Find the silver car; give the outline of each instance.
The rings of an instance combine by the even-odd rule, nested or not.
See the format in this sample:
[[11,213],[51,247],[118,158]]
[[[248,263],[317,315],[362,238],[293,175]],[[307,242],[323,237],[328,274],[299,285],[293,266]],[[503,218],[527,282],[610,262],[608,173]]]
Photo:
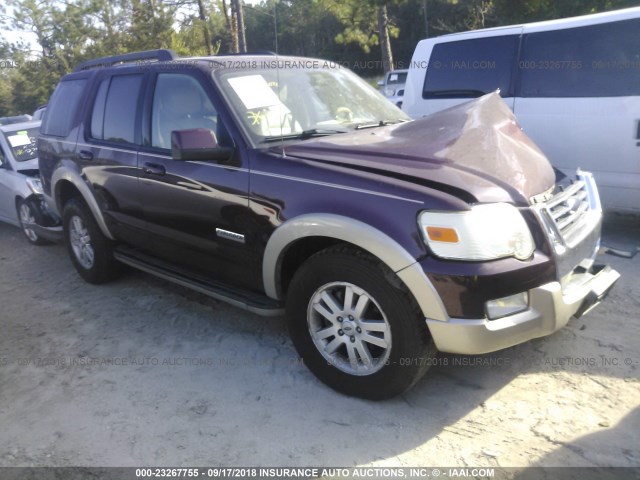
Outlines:
[[39,177],[36,141],[39,133],[40,121],[31,121],[0,126],[0,220],[20,227],[30,243],[39,245],[45,243],[49,240],[57,240],[61,238],[62,230],[59,218],[48,210],[43,200],[41,182]]

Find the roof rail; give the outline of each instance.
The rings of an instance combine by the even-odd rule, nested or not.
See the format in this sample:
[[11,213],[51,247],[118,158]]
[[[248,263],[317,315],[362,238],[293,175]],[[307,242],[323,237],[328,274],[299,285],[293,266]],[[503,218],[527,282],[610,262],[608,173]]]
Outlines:
[[179,58],[177,54],[173,51],[168,49],[159,49],[157,50],[150,50],[100,58],[83,62],[75,68],[74,72],[77,72],[94,68],[110,67],[117,64],[133,62],[145,60],[170,61]]
[[226,53],[213,55],[214,57],[221,56],[242,56],[263,55],[273,55],[273,56],[277,55],[275,52],[266,50],[260,50],[256,51],[243,52],[235,53]]

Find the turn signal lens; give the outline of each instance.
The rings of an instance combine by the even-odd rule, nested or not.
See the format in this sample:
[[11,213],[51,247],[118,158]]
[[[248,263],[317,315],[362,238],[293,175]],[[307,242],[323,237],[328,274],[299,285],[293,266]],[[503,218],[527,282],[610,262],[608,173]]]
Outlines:
[[431,241],[437,242],[458,243],[459,239],[458,235],[455,229],[452,228],[442,227],[427,226],[426,230],[428,237]]

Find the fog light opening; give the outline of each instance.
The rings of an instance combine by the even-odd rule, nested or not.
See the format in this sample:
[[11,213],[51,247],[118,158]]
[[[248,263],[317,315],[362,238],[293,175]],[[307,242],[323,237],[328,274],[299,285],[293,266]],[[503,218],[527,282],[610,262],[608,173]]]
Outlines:
[[519,313],[528,309],[529,303],[528,292],[522,292],[517,294],[486,302],[485,306],[487,317],[492,320]]

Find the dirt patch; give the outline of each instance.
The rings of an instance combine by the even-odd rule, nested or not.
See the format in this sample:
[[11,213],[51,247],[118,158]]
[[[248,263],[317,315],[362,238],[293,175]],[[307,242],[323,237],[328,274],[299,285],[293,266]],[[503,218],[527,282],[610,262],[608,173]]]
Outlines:
[[[0,466],[91,466],[192,465],[241,466],[377,465],[394,466],[638,466],[640,462],[640,320],[640,254],[631,259],[605,255],[600,259],[619,270],[623,277],[605,303],[552,336],[489,355],[473,357],[442,355],[424,380],[405,396],[378,404],[338,395],[315,379],[299,361],[287,335],[283,320],[258,317],[135,271],[111,284],[97,287],[85,283],[75,274],[62,244],[36,248],[28,245],[16,228],[0,224]],[[607,220],[604,242],[615,248],[634,248],[640,244],[640,220],[636,217],[613,217]]]

